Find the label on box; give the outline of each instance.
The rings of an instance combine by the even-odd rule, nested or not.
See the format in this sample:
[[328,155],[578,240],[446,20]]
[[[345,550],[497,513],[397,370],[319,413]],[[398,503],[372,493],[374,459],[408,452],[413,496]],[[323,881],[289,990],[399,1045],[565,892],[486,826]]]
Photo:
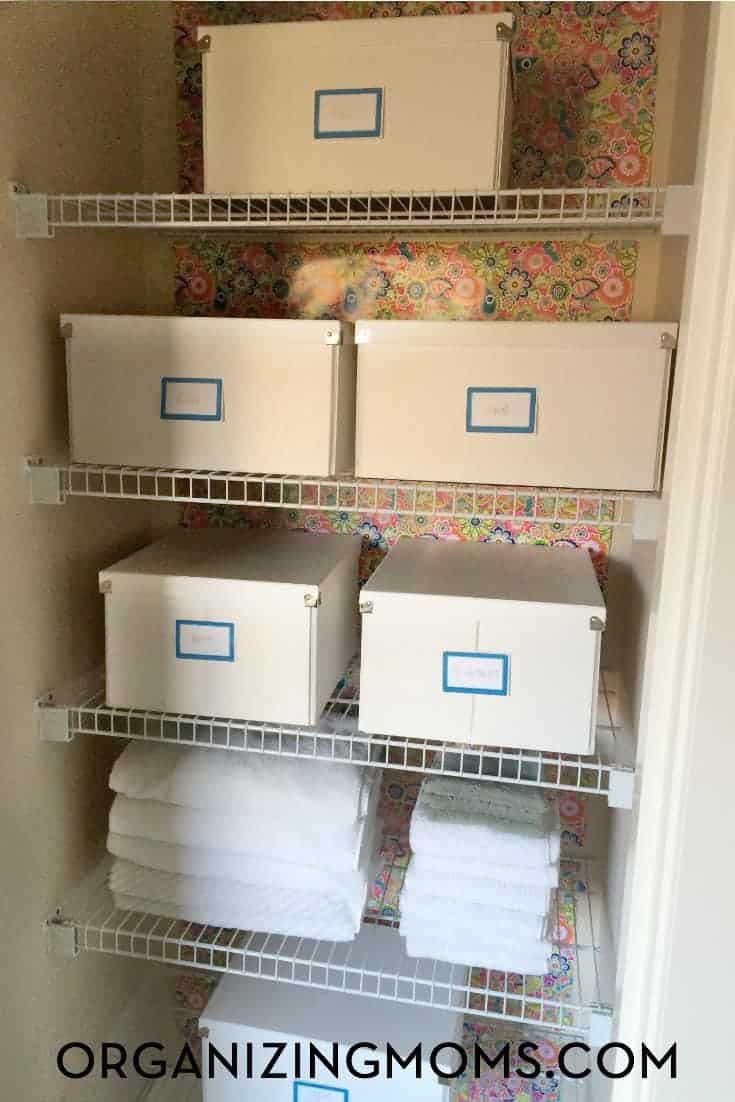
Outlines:
[[180,659],[191,659],[209,661],[221,661],[234,662],[234,624],[230,622],[221,622],[190,620],[176,620],[176,657]]
[[221,378],[202,378],[164,377],[161,381],[161,401],[160,418],[170,420],[188,420],[221,421],[223,417],[223,383]]
[[466,431],[488,433],[534,433],[536,429],[537,393],[535,387],[468,387],[466,399]]
[[354,89],[323,89],[315,91],[314,108],[314,139],[372,138],[381,136],[383,113],[383,88],[356,88]]
[[507,696],[509,692],[509,658],[508,654],[444,651],[443,656],[443,673],[442,688],[444,692]]
[[295,1080],[293,1086],[293,1102],[349,1102],[349,1091],[345,1088],[326,1086],[321,1084]]

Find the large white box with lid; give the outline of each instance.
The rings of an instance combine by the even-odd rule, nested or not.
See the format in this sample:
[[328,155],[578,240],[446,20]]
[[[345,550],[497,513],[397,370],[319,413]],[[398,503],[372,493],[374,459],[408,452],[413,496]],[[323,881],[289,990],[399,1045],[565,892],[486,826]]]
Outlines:
[[329,476],[351,469],[354,447],[355,352],[352,325],[326,321],[85,315],[62,315],[61,323],[66,342],[72,460],[86,463],[282,473]]
[[362,644],[359,726],[364,731],[380,734],[575,753],[589,753],[594,745],[601,632],[605,622],[605,606],[589,553],[583,549],[403,538],[393,547],[361,592]]
[[[265,980],[224,976],[199,1023],[206,1032],[203,1044],[203,1066],[204,1102],[278,1102],[376,1102],[449,1102],[450,1090],[430,1066],[430,1053],[441,1045],[459,1043],[463,1016],[456,1012],[403,1004],[341,992],[326,991]],[[421,1048],[420,1077],[413,1061],[404,1070],[393,1060],[390,1079],[387,1074],[387,1044],[405,1059],[419,1044]],[[285,1074],[285,1079],[263,1079],[260,1074],[275,1053],[273,1042],[286,1045],[272,1071]],[[446,1049],[435,1057],[439,1071],[452,1071],[458,1066],[458,1053]],[[334,1055],[336,1076],[315,1060],[315,1068],[309,1067],[311,1043],[331,1061]],[[236,1054],[238,1075],[233,1077],[211,1053],[214,1048],[233,1066],[233,1044]],[[377,1075],[361,1079],[350,1072],[349,1060],[358,1071],[375,1068]],[[251,1046],[252,1078],[246,1079],[247,1045]],[[375,1045],[375,1050],[356,1047],[362,1044]],[[210,1058],[215,1075],[208,1077]],[[301,1060],[300,1072],[295,1062]]]
[[672,323],[358,321],[356,328],[358,371],[356,470],[357,476],[478,483],[649,491],[659,487],[672,351],[678,328]]
[[208,714],[313,725],[356,649],[356,594],[360,540],[357,536],[320,535],[282,530],[215,530],[177,531],[99,573],[100,587],[105,597],[107,703],[113,707],[135,707],[159,711]]
[[497,12],[477,15],[416,17],[404,20],[345,20],[199,27],[199,41],[203,48],[204,181],[206,191],[224,193],[325,193],[406,191],[412,189],[491,189],[504,185],[509,160],[511,131],[510,14]]

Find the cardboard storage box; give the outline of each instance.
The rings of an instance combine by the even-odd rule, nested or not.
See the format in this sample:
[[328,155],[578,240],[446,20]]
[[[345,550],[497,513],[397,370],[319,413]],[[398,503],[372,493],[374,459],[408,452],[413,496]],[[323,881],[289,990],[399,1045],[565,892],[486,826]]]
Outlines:
[[199,27],[199,41],[203,51],[203,91],[205,190],[216,193],[358,193],[436,189],[453,190],[493,189],[504,185],[508,165],[511,133],[510,14],[499,12],[473,15],[416,17],[404,20],[345,20]]
[[100,587],[105,596],[107,702],[111,706],[267,720],[304,725],[313,725],[356,649],[356,594],[360,540],[357,536],[318,535],[284,530],[179,530],[99,573]]
[[352,325],[331,321],[81,315],[61,315],[62,332],[66,339],[72,461],[87,463],[330,476],[352,468],[354,447],[355,354]]
[[356,474],[361,477],[641,491],[659,487],[672,351],[678,330],[675,323],[358,321],[356,328],[358,371]]
[[594,745],[601,632],[605,621],[605,607],[589,553],[581,549],[403,538],[393,547],[361,592],[362,645],[359,729],[379,734],[575,753],[590,753]]
[[[199,1023],[204,1032],[203,1051],[204,1102],[271,1102],[411,1102],[449,1102],[450,1091],[429,1066],[429,1056],[435,1046],[460,1041],[461,1013],[398,1003],[364,996],[228,975],[223,978]],[[390,1044],[404,1059],[420,1044],[423,1058],[420,1078],[412,1062],[405,1071],[395,1061],[387,1078],[386,1044]],[[337,1077],[317,1064],[315,1078],[310,1077],[308,1044],[312,1043],[331,1060],[333,1043],[337,1044]],[[237,1045],[238,1077],[234,1077],[214,1059],[215,1075],[210,1079],[207,1075],[210,1045],[231,1062],[233,1045]],[[363,1079],[350,1073],[346,1056],[352,1047],[362,1044],[376,1045],[376,1050],[354,1049],[352,1059],[359,1072],[369,1060],[379,1062],[379,1075]],[[274,1053],[273,1042],[286,1045],[273,1071],[287,1073],[283,1079],[262,1079],[260,1072]],[[444,1050],[437,1058],[441,1070],[454,1070],[459,1060],[457,1052]],[[251,1045],[253,1078],[245,1079],[247,1043]],[[300,1074],[296,1074],[295,1061],[299,1051],[302,1064]]]

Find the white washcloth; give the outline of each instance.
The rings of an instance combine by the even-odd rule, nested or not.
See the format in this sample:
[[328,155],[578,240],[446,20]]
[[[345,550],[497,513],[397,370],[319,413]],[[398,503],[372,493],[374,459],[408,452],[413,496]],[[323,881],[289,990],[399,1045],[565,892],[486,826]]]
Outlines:
[[465,942],[470,945],[496,941],[518,942],[531,944],[545,940],[548,924],[547,914],[532,914],[478,904],[446,904],[434,910],[415,905],[409,900],[404,901],[402,894],[400,906],[400,931],[408,938],[440,934],[444,937],[449,936],[459,944]]
[[271,888],[161,872],[115,859],[110,872],[109,883],[116,905],[122,908],[189,920],[197,923],[293,936],[338,941],[352,941],[360,925],[367,887],[367,874],[361,892],[348,897],[340,893],[337,884],[332,895],[281,888]]
[[109,832],[226,854],[268,857],[319,866],[334,871],[357,868],[367,831],[374,821],[379,797],[379,777],[371,786],[368,814],[352,825],[331,829],[324,821],[299,823],[282,816],[235,816],[143,799],[131,799],[120,794],[115,797],[110,811]]
[[[465,879],[459,871],[443,880],[424,875],[414,859],[408,868],[401,893],[401,913],[409,906],[417,912],[422,909],[427,913],[445,911],[449,906],[465,908],[474,905],[502,908],[534,915],[548,914],[552,899],[552,889],[546,885],[516,884],[489,876],[484,880]],[[502,877],[503,869],[498,867],[497,876]]]
[[[211,878],[224,881],[257,884],[268,887],[283,887],[328,894],[334,890],[335,873],[315,865],[254,856],[232,854],[194,848],[109,832],[107,840],[107,850],[115,856],[129,862],[164,872]],[[348,893],[359,890],[377,847],[379,820],[375,819],[366,831],[357,870],[342,869],[339,874],[339,885]]]
[[483,859],[473,860],[464,856],[459,864],[456,858],[446,857],[437,857],[425,854],[413,854],[410,867],[427,885],[434,881],[438,889],[446,884],[449,888],[457,878],[461,878],[463,885],[467,885],[470,892],[482,891],[482,887],[488,878],[500,881],[504,884],[522,887],[527,886],[534,888],[557,888],[559,883],[559,862],[542,867],[532,868],[492,864]]
[[356,765],[345,764],[338,770],[332,769],[332,763],[223,750],[213,754],[200,749],[173,745],[131,742],[116,761],[110,777],[110,788],[130,798],[153,800],[223,813],[287,817],[293,823],[322,821],[331,827],[352,823],[366,815],[375,772]]
[[548,942],[522,942],[517,939],[502,941],[490,938],[474,940],[471,944],[458,939],[444,926],[437,926],[434,933],[428,931],[405,938],[408,956],[443,961],[469,967],[487,968],[515,974],[541,976],[547,974],[549,966],[548,959],[554,947]]
[[[458,863],[467,857],[515,867],[542,868],[559,860],[560,848],[560,834],[553,815],[545,801],[542,808],[534,792],[525,802],[526,789],[513,790],[515,786],[488,783],[477,796],[479,784],[451,778],[429,778],[422,786],[410,824],[410,846],[415,853],[454,858]],[[467,783],[471,791],[466,801],[463,796],[463,789]]]

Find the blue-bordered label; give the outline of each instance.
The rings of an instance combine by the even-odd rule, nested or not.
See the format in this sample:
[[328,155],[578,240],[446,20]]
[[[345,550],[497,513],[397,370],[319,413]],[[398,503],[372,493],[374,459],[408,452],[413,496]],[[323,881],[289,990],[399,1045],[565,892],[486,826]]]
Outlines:
[[498,653],[444,651],[442,657],[442,690],[446,693],[458,693],[480,695],[509,696],[509,655]]
[[537,392],[535,387],[468,387],[466,397],[466,431],[477,433],[534,433],[536,429],[537,401]]
[[380,138],[382,131],[383,107],[383,88],[347,88],[345,89],[322,89],[315,91],[314,106],[314,139]]
[[167,420],[221,421],[223,409],[223,382],[221,378],[163,377],[161,381],[161,395],[160,418]]
[[177,658],[208,661],[234,662],[235,656],[234,623],[183,619],[176,621],[175,645]]
[[349,1091],[344,1088],[328,1086],[317,1083],[295,1080],[293,1084],[293,1102],[349,1102]]

